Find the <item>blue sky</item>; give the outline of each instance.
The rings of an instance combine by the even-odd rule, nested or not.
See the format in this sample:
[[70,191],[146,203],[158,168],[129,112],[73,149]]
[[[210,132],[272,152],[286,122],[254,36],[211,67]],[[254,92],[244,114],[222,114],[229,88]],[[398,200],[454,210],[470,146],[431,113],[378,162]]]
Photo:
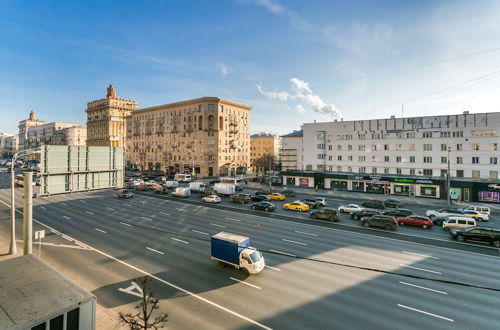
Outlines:
[[104,97],[108,83],[115,84],[119,96],[138,100],[140,108],[205,96],[218,96],[253,106],[251,124],[252,133],[263,131],[283,134],[298,128],[304,122],[327,121],[339,116],[349,120],[401,116],[404,103],[404,116],[500,111],[500,1],[340,1],[217,0],[195,1],[18,1],[2,0],[0,7],[0,132],[17,133],[17,124],[33,109],[43,120],[85,123],[86,102]]

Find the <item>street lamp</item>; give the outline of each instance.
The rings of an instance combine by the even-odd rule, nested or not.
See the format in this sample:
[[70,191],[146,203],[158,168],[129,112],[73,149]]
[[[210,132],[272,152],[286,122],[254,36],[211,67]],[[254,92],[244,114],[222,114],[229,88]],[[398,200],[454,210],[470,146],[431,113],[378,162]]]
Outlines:
[[451,175],[450,170],[450,154],[451,148],[449,145],[447,151],[447,205],[450,206],[451,206],[451,192],[450,175]]
[[[11,240],[10,245],[9,254],[16,254],[17,252],[15,229],[15,181],[14,164],[18,158],[33,154],[40,153],[40,150],[34,150],[36,149],[31,150],[27,149],[29,150],[24,150],[20,151],[13,156],[11,163],[11,221]],[[30,184],[32,183],[25,183],[26,184]]]

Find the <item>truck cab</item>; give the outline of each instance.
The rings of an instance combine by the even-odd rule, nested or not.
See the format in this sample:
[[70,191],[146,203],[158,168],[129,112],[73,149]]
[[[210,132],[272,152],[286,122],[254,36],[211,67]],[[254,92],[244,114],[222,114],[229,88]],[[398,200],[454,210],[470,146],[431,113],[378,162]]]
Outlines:
[[264,269],[265,265],[264,257],[262,255],[259,251],[253,248],[247,248],[240,253],[240,263],[239,267],[247,270],[251,274],[256,274],[260,272]]

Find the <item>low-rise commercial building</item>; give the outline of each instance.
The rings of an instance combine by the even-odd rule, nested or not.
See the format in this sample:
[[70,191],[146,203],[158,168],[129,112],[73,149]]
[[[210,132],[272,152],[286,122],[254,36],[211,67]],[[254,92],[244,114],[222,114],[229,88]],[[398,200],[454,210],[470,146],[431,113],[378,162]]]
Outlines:
[[281,141],[280,137],[274,134],[267,133],[261,132],[261,133],[250,135],[250,161],[251,167],[250,171],[254,172],[258,172],[258,164],[255,163],[264,156],[269,156],[275,158],[276,161],[279,161],[281,146]]
[[45,121],[37,119],[35,111],[31,111],[28,118],[19,122],[19,132],[18,136],[19,150],[22,150],[29,149],[27,138],[30,129],[37,126],[42,125],[49,123],[48,121]]
[[303,170],[303,129],[281,136],[282,142],[281,153],[282,171],[293,170]]

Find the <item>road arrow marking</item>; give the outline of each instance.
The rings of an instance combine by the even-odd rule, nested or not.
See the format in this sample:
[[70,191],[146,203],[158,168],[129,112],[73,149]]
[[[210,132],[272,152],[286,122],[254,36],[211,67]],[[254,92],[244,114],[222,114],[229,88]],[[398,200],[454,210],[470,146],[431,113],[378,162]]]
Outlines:
[[143,291],[141,287],[135,282],[131,282],[131,284],[129,287],[125,288],[119,288],[118,291],[126,293],[142,298],[143,296]]

